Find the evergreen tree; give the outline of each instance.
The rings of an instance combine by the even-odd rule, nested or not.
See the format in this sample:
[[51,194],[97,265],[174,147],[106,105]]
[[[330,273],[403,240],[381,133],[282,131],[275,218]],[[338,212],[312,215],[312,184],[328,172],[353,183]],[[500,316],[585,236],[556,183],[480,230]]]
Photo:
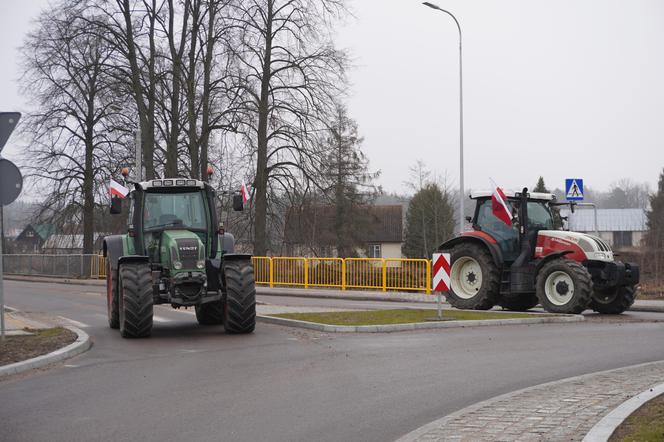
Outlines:
[[538,180],[536,185],[532,191],[534,192],[541,193],[549,193],[549,191],[546,186],[544,180],[542,176],[540,176]]
[[326,193],[334,208],[334,233],[336,240],[337,257],[348,257],[356,255],[355,250],[363,245],[363,239],[369,223],[369,214],[365,206],[374,200],[379,190],[372,182],[379,176],[379,172],[370,172],[368,160],[361,150],[361,144],[363,140],[358,134],[357,122],[347,116],[347,110],[341,105],[337,105],[336,118],[328,127],[329,135],[327,142],[329,153],[324,165],[324,177],[327,183]]
[[450,203],[450,198],[447,192],[443,190],[435,183],[427,182],[415,194],[410,202],[406,215],[405,240],[401,251],[407,258],[430,258],[433,252],[446,240],[452,236],[454,227],[454,211]]
[[661,274],[662,260],[664,249],[664,169],[659,178],[657,192],[651,195],[650,201],[651,210],[647,213],[647,223],[648,231],[646,235],[646,243],[653,254],[653,261],[655,277],[658,281]]

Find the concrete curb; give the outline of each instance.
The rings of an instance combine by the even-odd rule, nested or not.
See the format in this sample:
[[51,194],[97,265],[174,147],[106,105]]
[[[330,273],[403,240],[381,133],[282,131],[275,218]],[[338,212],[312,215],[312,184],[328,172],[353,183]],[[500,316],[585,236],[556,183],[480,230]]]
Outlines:
[[466,413],[471,413],[479,409],[499,401],[508,400],[515,396],[528,392],[528,391],[544,387],[554,387],[563,383],[572,382],[583,381],[597,375],[605,374],[621,370],[647,367],[664,363],[664,359],[660,361],[651,362],[613,369],[596,372],[567,378],[528,387],[501,395],[468,406],[425,425],[399,438],[394,442],[415,442],[428,432],[446,424],[447,423]]
[[664,394],[664,382],[639,394],[624,402],[599,421],[587,434],[584,438],[582,442],[602,442],[607,441],[618,427],[634,412],[647,402],[663,394]]
[[559,323],[580,322],[586,319],[581,315],[574,315],[526,318],[495,319],[489,320],[470,320],[460,321],[456,320],[437,322],[427,322],[400,324],[379,325],[365,326],[342,326],[323,324],[264,315],[260,315],[256,318],[262,322],[286,326],[303,328],[317,331],[333,333],[377,333],[433,329],[487,326],[514,325],[534,324],[547,323]]
[[7,376],[12,375],[51,364],[56,363],[80,354],[88,350],[92,344],[89,335],[80,329],[72,326],[64,326],[69,330],[77,334],[77,339],[72,343],[62,348],[47,354],[23,361],[3,366],[0,367],[0,379]]

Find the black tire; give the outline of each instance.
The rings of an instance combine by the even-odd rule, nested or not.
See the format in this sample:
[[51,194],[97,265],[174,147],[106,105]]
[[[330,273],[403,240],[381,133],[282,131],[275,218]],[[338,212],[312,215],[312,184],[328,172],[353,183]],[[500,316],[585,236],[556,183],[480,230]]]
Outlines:
[[253,332],[255,328],[256,318],[256,296],[254,274],[253,266],[250,260],[233,260],[231,261],[224,261],[224,271],[226,294],[226,299],[224,311],[224,324],[226,333],[233,334],[244,334]]
[[[539,272],[537,276],[536,293],[541,305],[549,313],[578,314],[584,311],[590,304],[592,293],[592,282],[590,273],[582,264],[568,259],[560,258],[546,263]],[[546,288],[548,278],[551,277],[549,291],[549,295]]]
[[196,306],[195,309],[196,317],[200,325],[222,325],[224,321],[224,302],[220,300]]
[[599,313],[606,314],[620,314],[629,309],[634,303],[636,295],[636,286],[622,286],[609,289],[598,290],[593,293],[590,308]]
[[112,271],[111,262],[111,257],[106,257],[106,277],[107,299],[107,310],[109,327],[112,329],[119,329],[119,308],[118,291],[117,272]]
[[[446,297],[449,303],[456,308],[461,309],[487,310],[492,308],[499,301],[500,273],[489,251],[483,246],[471,243],[457,245],[451,251],[451,287]],[[472,270],[465,275],[456,275],[466,267],[463,261],[472,263],[471,259],[478,265],[481,272],[481,284],[474,288],[475,294],[471,293],[473,281],[477,281],[477,276]],[[461,285],[462,277],[465,284]],[[464,287],[470,289],[465,291]]]
[[507,310],[514,311],[525,311],[529,310],[533,308],[539,304],[539,300],[535,294],[525,294],[514,297],[502,297],[498,303],[498,305]]
[[121,334],[124,338],[141,338],[150,336],[153,323],[153,305],[152,282],[151,270],[148,264],[142,263],[126,263],[120,265],[119,272],[120,285],[119,308],[119,326]]

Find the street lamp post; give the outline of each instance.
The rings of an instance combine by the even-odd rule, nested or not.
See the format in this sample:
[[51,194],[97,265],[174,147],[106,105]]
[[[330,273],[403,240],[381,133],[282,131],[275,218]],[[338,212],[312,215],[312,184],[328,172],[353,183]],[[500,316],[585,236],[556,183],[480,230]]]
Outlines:
[[464,217],[465,219],[464,206],[465,193],[464,186],[464,153],[463,142],[464,138],[463,125],[463,80],[462,57],[462,34],[459,22],[455,16],[450,12],[436,5],[429,2],[423,2],[424,5],[447,14],[455,21],[459,34],[459,103],[460,115],[459,119],[460,123],[460,185],[459,208],[460,212],[459,221],[459,225],[460,233],[464,231]]

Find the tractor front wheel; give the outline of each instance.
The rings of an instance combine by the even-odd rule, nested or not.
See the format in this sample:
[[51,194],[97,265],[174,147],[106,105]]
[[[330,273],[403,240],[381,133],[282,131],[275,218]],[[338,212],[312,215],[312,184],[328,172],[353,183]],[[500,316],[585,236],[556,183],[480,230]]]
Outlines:
[[149,265],[145,263],[134,263],[130,262],[119,265],[119,274],[120,283],[119,304],[119,326],[121,334],[124,338],[140,338],[150,336],[153,323],[153,305],[152,282],[151,270]]
[[108,322],[111,329],[119,329],[119,308],[117,274],[118,273],[113,271],[111,264],[111,258],[106,256],[106,275],[107,297],[107,306]]
[[537,275],[537,296],[543,308],[548,312],[568,314],[579,314],[587,308],[591,300],[592,288],[591,276],[587,269],[578,262],[567,259],[559,258],[546,263]]
[[196,317],[200,325],[219,325],[223,324],[224,318],[224,304],[221,300],[195,306]]
[[231,260],[225,261],[223,266],[226,285],[226,299],[224,311],[224,324],[226,333],[233,334],[244,334],[253,332],[255,328],[256,318],[256,297],[254,273],[253,266],[250,260]]
[[451,268],[450,289],[447,295],[448,302],[456,308],[463,309],[486,310],[490,309],[497,303],[499,296],[500,273],[490,253],[485,247],[471,243],[466,243],[454,247],[451,251]]
[[606,314],[620,314],[629,309],[633,304],[635,300],[636,292],[635,286],[620,286],[622,287],[617,287],[595,291],[592,296],[592,300],[590,304],[590,308],[599,313]]

